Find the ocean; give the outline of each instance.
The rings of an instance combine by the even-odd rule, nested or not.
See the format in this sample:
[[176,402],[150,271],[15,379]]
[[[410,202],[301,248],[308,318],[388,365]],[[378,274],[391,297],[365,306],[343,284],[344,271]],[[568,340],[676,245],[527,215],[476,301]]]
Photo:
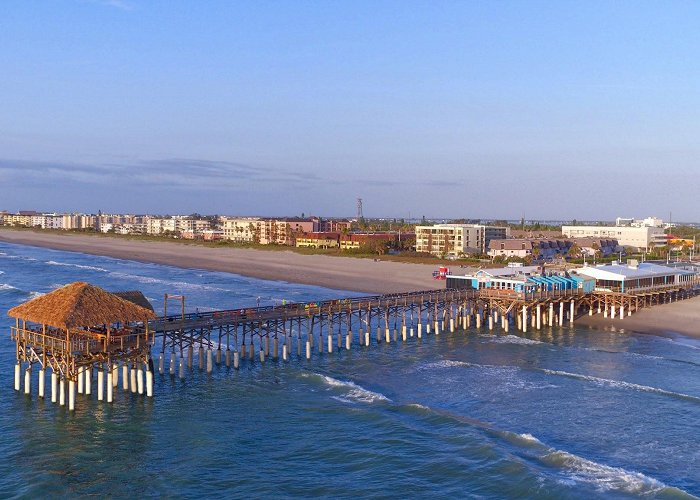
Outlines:
[[216,365],[210,376],[194,368],[184,381],[157,373],[152,400],[118,390],[112,406],[78,394],[75,414],[47,401],[31,398],[13,391],[14,344],[10,341],[10,320],[3,311],[73,281],[84,280],[112,291],[140,289],[161,313],[164,293],[185,294],[188,311],[251,306],[362,295],[354,292],[287,283],[260,280],[224,273],[181,268],[0,243],[0,325],[5,336],[0,348],[0,498],[84,496],[201,498],[205,497],[462,498],[689,498],[700,493],[700,341],[676,335],[660,336],[578,327],[550,328],[518,335],[489,334],[472,330],[365,348],[355,342],[351,351],[319,355],[315,350],[311,361],[294,357],[288,362],[242,362],[239,371]]

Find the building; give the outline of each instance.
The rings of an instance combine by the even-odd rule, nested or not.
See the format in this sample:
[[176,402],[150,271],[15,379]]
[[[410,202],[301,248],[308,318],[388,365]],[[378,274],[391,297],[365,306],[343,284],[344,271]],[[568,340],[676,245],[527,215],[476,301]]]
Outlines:
[[627,247],[631,247],[637,250],[648,250],[654,247],[666,245],[666,237],[663,228],[646,226],[642,227],[628,226],[562,226],[562,232],[566,238],[591,238],[613,239],[617,240],[620,246]]
[[616,253],[622,250],[617,239],[595,238],[590,237],[588,238],[576,238],[572,241],[580,248],[583,255],[590,256],[606,257]]
[[667,286],[679,285],[691,280],[696,274],[692,271],[686,269],[670,267],[647,262],[640,263],[636,260],[631,259],[625,264],[615,262],[611,264],[594,266],[585,266],[572,271],[577,275],[595,279],[597,291],[604,291],[626,293]]
[[505,227],[490,226],[475,224],[437,224],[432,226],[416,226],[416,251],[441,256],[459,257],[468,254],[478,253],[485,254],[489,248],[489,244],[492,239],[506,239],[509,235],[509,228]]
[[311,219],[314,223],[314,231],[323,232],[329,232],[346,233],[351,230],[351,222],[346,219],[329,219],[327,220],[315,217]]
[[665,226],[663,220],[654,216],[643,219],[624,218],[618,217],[616,220],[616,226],[621,227],[651,227],[664,228]]
[[296,237],[296,241],[295,243],[296,247],[319,248],[324,249],[335,248],[339,248],[339,242],[340,234],[333,232],[311,232],[309,233],[304,233]]
[[413,235],[410,233],[405,233],[401,235],[397,233],[382,232],[384,233],[359,233],[341,234],[339,244],[341,250],[348,251],[364,249],[378,245],[389,246],[398,241],[400,237],[410,239]]
[[511,264],[504,268],[482,269],[472,274],[460,275],[451,275],[447,277],[446,288],[469,289],[478,290],[483,289],[493,290],[498,293],[509,294],[534,293],[551,291],[568,290],[579,290],[585,293],[592,292],[595,285],[594,280],[588,277],[572,275],[564,271],[543,273],[539,266],[526,266],[515,264]]
[[510,258],[514,257],[519,258],[525,258],[531,256],[533,253],[533,248],[537,243],[527,239],[492,239],[489,243],[488,255],[493,258],[498,257],[503,257]]
[[31,227],[32,223],[33,215],[11,214],[6,214],[4,217],[4,225],[8,226],[21,227]]

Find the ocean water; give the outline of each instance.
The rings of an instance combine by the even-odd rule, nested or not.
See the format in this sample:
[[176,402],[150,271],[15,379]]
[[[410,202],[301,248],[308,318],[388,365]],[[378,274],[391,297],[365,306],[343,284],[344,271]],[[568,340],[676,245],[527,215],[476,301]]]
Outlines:
[[[486,334],[472,330],[366,349],[355,344],[350,352],[315,355],[310,362],[292,357],[291,362],[242,362],[240,371],[217,366],[210,376],[195,369],[184,381],[156,374],[155,397],[150,400],[117,390],[113,405],[78,396],[75,412],[13,391],[14,344],[9,339],[12,320],[3,314],[0,321],[5,340],[0,346],[0,498],[55,496],[281,497],[502,498],[511,497],[564,498],[687,498],[700,494],[700,342],[672,334],[666,337],[579,328],[551,328],[523,336]],[[85,280],[114,291],[140,288],[161,312],[163,293],[186,294],[188,309],[229,308],[293,301],[317,300],[359,294],[347,291],[253,279],[230,274],[185,269],[0,243],[0,311],[75,280]]]

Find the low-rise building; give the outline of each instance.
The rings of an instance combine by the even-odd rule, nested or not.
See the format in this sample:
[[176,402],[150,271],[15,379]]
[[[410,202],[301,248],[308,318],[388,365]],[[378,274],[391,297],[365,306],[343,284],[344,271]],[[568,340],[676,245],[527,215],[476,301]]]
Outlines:
[[566,238],[593,238],[614,239],[618,241],[619,245],[626,247],[631,247],[637,250],[648,250],[653,247],[662,246],[666,244],[666,237],[663,228],[646,226],[642,227],[626,226],[562,226],[562,232]]
[[312,232],[308,233],[304,233],[296,237],[296,247],[319,248],[323,249],[338,248],[340,235],[339,233],[329,232]]
[[[374,245],[390,245],[397,241],[400,236],[398,233],[393,233],[385,232],[383,233],[357,233],[341,234],[340,239],[340,249],[348,251],[353,250],[358,250],[370,247]],[[408,235],[404,234],[404,238],[408,237]]]
[[665,266],[647,262],[640,263],[636,260],[630,259],[626,264],[616,263],[593,266],[585,266],[571,271],[577,275],[585,276],[595,279],[597,291],[604,291],[626,293],[682,284],[690,280],[696,276],[694,272],[684,269]]

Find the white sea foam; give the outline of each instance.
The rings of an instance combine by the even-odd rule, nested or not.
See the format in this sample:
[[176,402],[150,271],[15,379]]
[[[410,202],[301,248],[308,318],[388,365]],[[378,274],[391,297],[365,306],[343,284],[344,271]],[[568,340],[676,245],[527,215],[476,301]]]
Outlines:
[[445,368],[462,367],[485,367],[485,365],[481,365],[462,361],[452,360],[443,360],[439,361],[425,364],[419,367],[419,370],[429,370]]
[[523,447],[536,455],[537,459],[548,466],[557,470],[563,475],[561,482],[570,485],[578,483],[585,483],[593,485],[600,492],[613,491],[641,495],[653,495],[663,490],[672,490],[681,494],[686,493],[674,488],[670,488],[661,482],[641,473],[602,464],[576,455],[568,452],[547,446],[536,437],[529,433],[518,434],[507,431],[499,431],[495,433],[500,435],[510,442]]
[[540,459],[546,464],[564,470],[568,481],[592,484],[599,492],[616,491],[633,494],[653,495],[667,488],[662,482],[638,472],[626,470],[622,468],[604,465],[561,450],[552,450]]
[[34,299],[42,296],[46,294],[43,292],[32,291],[29,293],[30,299]]
[[488,338],[493,343],[505,344],[528,345],[535,345],[546,344],[543,342],[513,335],[508,335],[502,336],[481,334],[480,337],[484,338]]
[[108,272],[108,270],[103,268],[94,266],[77,264],[69,263],[58,262],[50,260],[46,262],[46,264],[55,266],[72,267],[88,270],[93,270],[103,272]]
[[674,397],[677,398],[700,402],[700,397],[675,392],[653,387],[622,381],[609,379],[557,370],[541,369],[545,374],[566,377],[591,382],[601,386],[606,386],[615,388],[628,389]]
[[360,402],[364,403],[387,402],[392,401],[382,394],[371,391],[351,381],[344,381],[325,375],[314,373],[313,375],[320,378],[327,386],[334,388],[346,390],[345,394],[338,396],[332,396],[333,399],[348,403],[355,403]]
[[17,290],[17,288],[11,285],[5,283],[1,283],[0,286],[0,290]]
[[120,279],[131,281],[135,281],[144,284],[161,284],[182,289],[204,290],[211,291],[230,292],[233,290],[208,285],[184,282],[182,281],[174,281],[145,276],[136,275],[118,272],[110,272],[109,276]]

